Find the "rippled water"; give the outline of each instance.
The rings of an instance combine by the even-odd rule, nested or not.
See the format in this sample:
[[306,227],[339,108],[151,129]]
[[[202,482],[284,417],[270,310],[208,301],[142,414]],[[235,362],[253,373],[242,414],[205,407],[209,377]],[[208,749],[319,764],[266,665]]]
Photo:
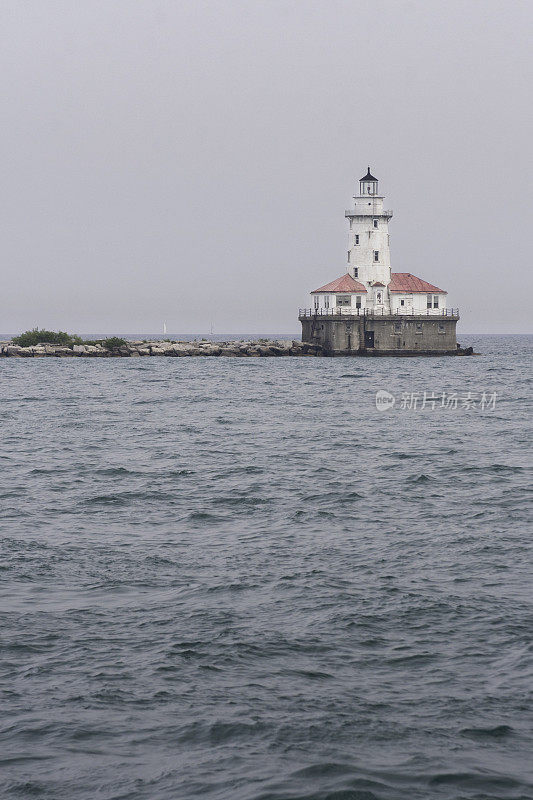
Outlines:
[[[484,355],[476,358],[402,359],[219,359],[2,360],[1,534],[1,599],[2,621],[0,760],[6,797],[153,800],[200,797],[215,800],[532,799],[533,793],[531,691],[532,677],[528,427],[530,339],[522,337],[468,337]],[[494,409],[439,408],[376,410],[373,397],[379,388],[392,392],[498,392]]]

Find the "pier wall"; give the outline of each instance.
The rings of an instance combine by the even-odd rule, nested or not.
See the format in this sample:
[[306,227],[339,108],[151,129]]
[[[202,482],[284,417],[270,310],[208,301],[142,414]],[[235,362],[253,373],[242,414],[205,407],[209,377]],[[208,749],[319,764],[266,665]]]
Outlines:
[[452,317],[423,315],[417,316],[352,316],[342,315],[300,317],[302,325],[302,341],[310,344],[319,345],[325,355],[432,355],[455,354],[457,349],[456,336],[457,318]]

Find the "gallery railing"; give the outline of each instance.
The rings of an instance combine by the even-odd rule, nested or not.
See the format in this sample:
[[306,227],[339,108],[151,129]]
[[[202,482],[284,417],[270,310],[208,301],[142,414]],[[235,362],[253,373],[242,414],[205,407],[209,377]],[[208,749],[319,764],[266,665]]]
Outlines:
[[459,308],[434,309],[428,309],[425,311],[416,311],[413,309],[407,309],[393,312],[384,308],[372,310],[373,309],[347,307],[339,306],[340,307],[299,309],[299,317],[330,316],[348,315],[355,316],[383,316],[394,317],[417,316],[459,317]]

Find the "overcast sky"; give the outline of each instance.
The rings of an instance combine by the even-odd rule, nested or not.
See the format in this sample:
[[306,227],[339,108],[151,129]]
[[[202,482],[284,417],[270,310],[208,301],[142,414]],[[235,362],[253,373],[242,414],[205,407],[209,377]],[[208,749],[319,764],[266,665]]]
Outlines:
[[0,80],[3,96],[1,135],[3,207],[1,222],[2,279],[0,332],[14,333],[35,325],[81,333],[160,332],[165,320],[171,333],[224,333],[299,332],[298,307],[309,304],[308,292],[346,272],[347,226],[343,215],[368,164],[395,214],[390,226],[393,271],[411,272],[449,291],[449,305],[460,306],[462,332],[530,332],[533,300],[531,276],[532,4],[529,0],[119,0],[0,0]]

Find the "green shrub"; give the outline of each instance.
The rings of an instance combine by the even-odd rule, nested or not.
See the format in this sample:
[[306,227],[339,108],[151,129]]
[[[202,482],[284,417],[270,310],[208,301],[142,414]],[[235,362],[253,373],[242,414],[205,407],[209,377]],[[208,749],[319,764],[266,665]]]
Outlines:
[[21,334],[21,335],[13,338],[13,343],[22,347],[29,347],[44,343],[54,344],[71,347],[75,344],[81,344],[82,340],[79,336],[73,335],[60,331],[57,332],[34,328]]
[[123,346],[127,345],[127,341],[125,339],[117,337],[111,337],[104,340],[103,343],[104,348],[110,350],[117,349]]

